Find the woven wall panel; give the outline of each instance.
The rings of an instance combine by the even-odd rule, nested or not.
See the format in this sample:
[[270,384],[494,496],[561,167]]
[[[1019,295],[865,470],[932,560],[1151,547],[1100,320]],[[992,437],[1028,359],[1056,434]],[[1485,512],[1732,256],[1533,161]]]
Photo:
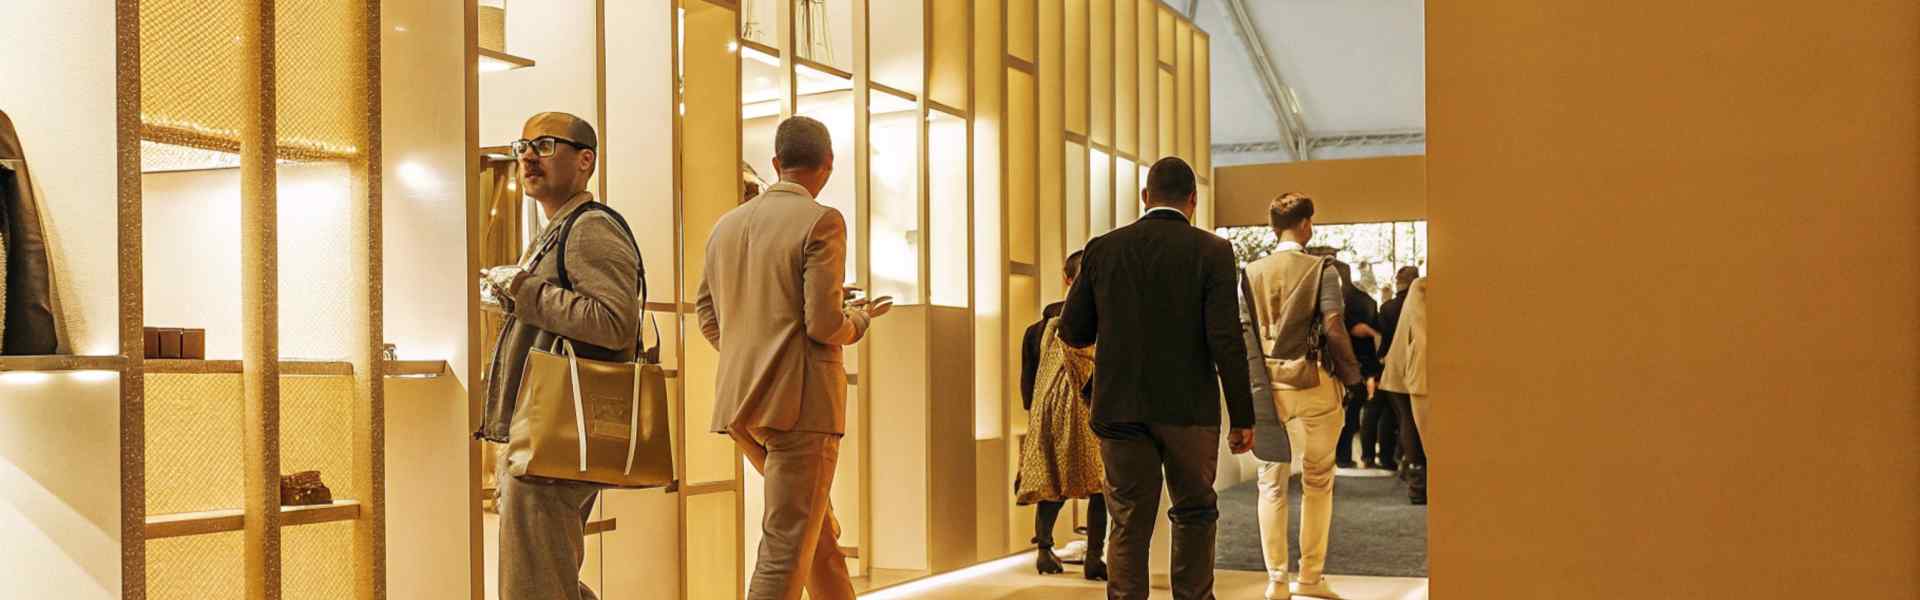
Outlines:
[[229,150],[237,147],[237,136],[244,109],[239,80],[241,39],[240,0],[158,0],[141,2],[140,18],[142,138],[161,142]]
[[359,15],[367,4],[363,1],[335,0],[275,0],[276,68],[278,135],[283,148],[335,156],[352,155],[357,151],[358,140],[364,139],[365,118],[360,99],[367,98],[365,70],[360,58],[367,36],[359,27]]
[[352,471],[352,432],[351,409],[354,398],[354,378],[347,376],[288,376],[281,379],[281,469],[284,474],[316,469],[336,499],[356,499]]
[[352,550],[353,522],[332,522],[319,524],[288,527],[282,529],[283,585],[283,600],[344,600],[354,598],[354,577],[355,557]]
[[[152,374],[148,375],[146,468],[148,515],[233,508],[243,505],[242,405],[240,376],[235,374]],[[336,498],[353,499],[351,406],[354,398],[353,379],[347,376],[287,376],[282,378],[281,470],[285,473],[317,469]]]
[[[230,152],[238,149],[239,125],[246,116],[251,99],[243,98],[239,77],[241,61],[240,0],[146,0],[140,10],[142,139]],[[357,24],[364,4],[345,0],[280,0],[275,4],[276,56],[275,65],[280,157],[296,159],[342,158],[355,154],[363,123],[363,107],[354,100],[365,97],[364,67],[359,58],[365,39]]]
[[241,384],[238,374],[154,374],[146,376],[146,495],[148,515],[235,508],[242,506],[244,489]]
[[244,568],[243,532],[236,531],[214,534],[162,539],[147,542],[147,599],[152,600],[242,600],[245,588],[243,584]]

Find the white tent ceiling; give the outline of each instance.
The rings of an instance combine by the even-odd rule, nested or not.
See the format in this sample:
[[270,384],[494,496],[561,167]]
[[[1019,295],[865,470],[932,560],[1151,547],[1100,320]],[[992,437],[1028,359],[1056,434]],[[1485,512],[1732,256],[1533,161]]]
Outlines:
[[[1192,10],[1191,18],[1211,36],[1214,164],[1227,165],[1297,160],[1301,147],[1312,159],[1424,154],[1424,0],[1162,0],[1180,11]],[[1276,106],[1297,105],[1297,131],[1290,131],[1276,115]],[[1254,53],[1264,50],[1272,84],[1262,74]],[[1244,14],[1252,35],[1243,35],[1235,13]]]

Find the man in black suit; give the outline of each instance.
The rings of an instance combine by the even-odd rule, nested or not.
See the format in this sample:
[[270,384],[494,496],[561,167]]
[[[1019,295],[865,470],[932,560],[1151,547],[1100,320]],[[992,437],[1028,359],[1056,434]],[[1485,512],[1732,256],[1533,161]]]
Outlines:
[[1169,156],[1152,165],[1142,197],[1149,210],[1137,221],[1088,242],[1079,278],[1062,311],[1061,340],[1078,348],[1097,344],[1091,424],[1101,443],[1111,521],[1108,598],[1146,599],[1149,593],[1148,554],[1163,481],[1171,496],[1173,596],[1181,600],[1213,599],[1215,525],[1218,515],[1214,485],[1221,422],[1220,401],[1223,388],[1230,420],[1229,447],[1235,455],[1249,451],[1254,443],[1251,387],[1239,315],[1235,257],[1228,241],[1190,224],[1196,205],[1194,172],[1184,161]]

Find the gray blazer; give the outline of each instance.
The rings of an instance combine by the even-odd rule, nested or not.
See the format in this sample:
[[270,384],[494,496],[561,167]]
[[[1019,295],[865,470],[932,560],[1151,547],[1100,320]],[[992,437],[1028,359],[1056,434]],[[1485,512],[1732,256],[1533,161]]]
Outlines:
[[[486,397],[482,428],[475,437],[503,443],[507,441],[526,359],[533,348],[550,349],[561,336],[573,341],[580,357],[611,361],[633,360],[639,337],[644,288],[641,258],[634,242],[606,208],[579,215],[567,237],[564,257],[556,250],[541,255],[541,248],[556,244],[566,222],[593,198],[584,192],[563,206],[522,260],[535,260],[508,291],[514,304],[497,341],[494,360],[486,376]],[[565,262],[566,282],[560,277],[561,262]]]

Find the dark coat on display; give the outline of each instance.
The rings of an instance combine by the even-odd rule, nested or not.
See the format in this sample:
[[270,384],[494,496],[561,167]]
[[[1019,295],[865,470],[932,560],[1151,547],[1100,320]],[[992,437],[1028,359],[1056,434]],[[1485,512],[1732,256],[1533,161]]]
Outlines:
[[61,353],[59,316],[54,294],[54,280],[39,206],[35,198],[23,148],[11,121],[4,112],[0,112],[0,355],[40,355]]
[[1151,210],[1134,223],[1091,240],[1086,246],[1081,272],[1064,305],[1060,338],[1074,347],[1101,346],[1095,360],[1091,418],[1094,425],[1142,423],[1218,427],[1221,423],[1220,400],[1223,389],[1232,428],[1245,428],[1254,425],[1248,366],[1239,315],[1234,253],[1229,241],[1193,226],[1177,211]]

